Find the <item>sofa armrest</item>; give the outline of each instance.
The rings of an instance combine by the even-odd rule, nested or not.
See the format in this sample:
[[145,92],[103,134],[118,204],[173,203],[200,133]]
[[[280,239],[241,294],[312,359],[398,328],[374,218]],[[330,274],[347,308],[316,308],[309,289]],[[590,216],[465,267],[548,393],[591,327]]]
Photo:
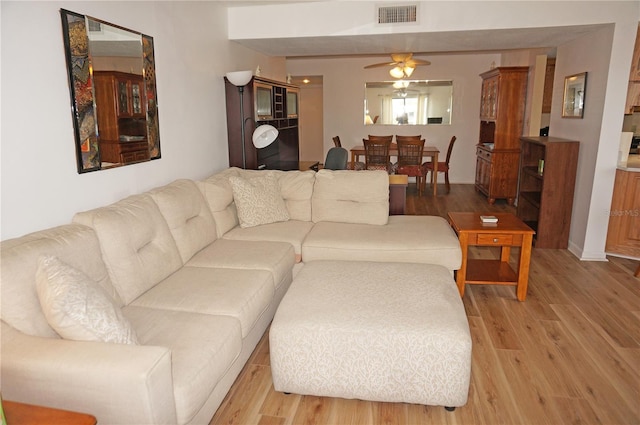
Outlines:
[[171,371],[171,351],[163,347],[75,341],[31,336],[21,333],[2,321],[1,372],[2,395],[5,399],[88,413],[97,417],[99,423],[120,424],[177,423]]

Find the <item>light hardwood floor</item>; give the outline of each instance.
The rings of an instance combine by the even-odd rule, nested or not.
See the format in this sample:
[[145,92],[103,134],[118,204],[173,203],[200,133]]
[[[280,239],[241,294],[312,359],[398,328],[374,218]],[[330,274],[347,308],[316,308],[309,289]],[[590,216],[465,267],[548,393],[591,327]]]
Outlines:
[[[448,413],[443,407],[282,394],[274,391],[271,381],[267,331],[210,424],[541,424],[640,424],[640,279],[633,277],[638,262],[611,257],[609,262],[582,262],[566,250],[533,249],[528,294],[526,302],[517,302],[513,286],[467,285],[464,301],[473,342],[472,373],[468,404]],[[514,212],[514,208],[499,200],[493,207],[469,185],[452,185],[451,194],[444,194],[444,185],[435,200],[430,194],[420,197],[415,196],[414,184],[409,185],[406,213],[446,216],[447,211]],[[497,252],[490,248],[476,248],[473,256],[495,258]]]

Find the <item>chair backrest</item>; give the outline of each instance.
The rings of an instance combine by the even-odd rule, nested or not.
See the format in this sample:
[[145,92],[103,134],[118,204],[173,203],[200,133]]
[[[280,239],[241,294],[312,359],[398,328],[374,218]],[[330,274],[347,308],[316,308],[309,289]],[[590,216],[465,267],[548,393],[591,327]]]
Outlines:
[[413,136],[406,136],[396,135],[396,142],[398,142],[402,140],[421,140],[421,135]]
[[332,139],[334,143],[335,147],[342,147],[340,137],[338,136],[336,136],[332,138]]
[[345,148],[339,147],[333,147],[329,149],[327,154],[323,168],[333,170],[343,170],[347,169],[348,156],[348,152]]
[[390,148],[392,137],[391,135],[385,140],[379,140],[363,139],[365,151],[365,169],[389,169],[390,157]]
[[445,161],[448,166],[450,159],[453,147],[456,140],[456,136],[453,136],[450,141],[447,152]]
[[425,139],[402,139],[397,139],[398,159],[398,167],[407,166],[419,166],[422,162]]
[[385,136],[368,135],[368,140],[375,141],[386,141],[388,140],[390,144],[391,143],[393,139],[393,135]]

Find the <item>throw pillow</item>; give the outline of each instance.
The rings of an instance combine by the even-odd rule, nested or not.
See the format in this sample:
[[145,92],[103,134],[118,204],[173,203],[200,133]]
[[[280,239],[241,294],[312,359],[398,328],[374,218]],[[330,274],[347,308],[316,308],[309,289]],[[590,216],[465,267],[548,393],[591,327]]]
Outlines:
[[288,221],[290,217],[284,200],[281,195],[277,178],[272,174],[264,173],[264,176],[248,179],[240,177],[234,176],[229,177],[237,210],[240,226],[244,228],[277,222]]
[[121,311],[109,294],[96,282],[82,272],[61,261],[56,257],[44,256],[39,258],[36,274],[36,287],[41,306],[49,325],[61,336],[66,339],[82,341],[97,341],[130,344],[138,344],[137,337],[128,320],[123,316]]

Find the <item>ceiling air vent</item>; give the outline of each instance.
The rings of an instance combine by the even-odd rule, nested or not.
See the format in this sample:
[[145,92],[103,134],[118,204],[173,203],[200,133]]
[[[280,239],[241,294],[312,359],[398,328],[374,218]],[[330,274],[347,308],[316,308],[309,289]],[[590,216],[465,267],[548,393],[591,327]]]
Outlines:
[[407,5],[405,6],[398,6],[378,7],[378,24],[395,23],[400,23],[417,22],[417,5]]

